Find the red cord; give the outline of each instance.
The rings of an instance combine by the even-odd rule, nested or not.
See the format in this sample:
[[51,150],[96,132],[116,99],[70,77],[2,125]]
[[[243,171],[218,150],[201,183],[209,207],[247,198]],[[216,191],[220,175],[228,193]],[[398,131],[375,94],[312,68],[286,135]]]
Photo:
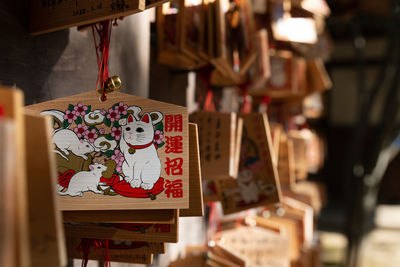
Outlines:
[[[106,80],[110,77],[108,72],[109,56],[109,52],[111,35],[111,31],[113,24],[110,20],[106,20],[99,23],[98,27],[96,24],[92,24],[92,31],[95,47],[97,59],[98,69],[98,76],[96,84],[96,91],[99,91],[100,88],[102,92],[102,100],[107,98],[105,96],[105,91],[104,89]],[[95,30],[99,36],[99,42],[97,45]],[[115,20],[114,25],[118,25]]]
[[243,113],[251,113],[252,109],[252,105],[251,101],[248,101],[248,97],[249,97],[247,90],[248,92],[248,85],[246,84],[242,84],[240,87],[240,88],[242,92],[243,104],[242,102],[241,110],[239,110]]
[[78,250],[82,252],[83,256],[82,260],[81,267],[86,267],[88,263],[90,249],[92,247],[97,250],[98,249],[102,249],[104,260],[104,266],[107,267],[111,267],[111,264],[109,256],[109,240],[102,240],[94,239],[82,238],[80,244],[77,249]]

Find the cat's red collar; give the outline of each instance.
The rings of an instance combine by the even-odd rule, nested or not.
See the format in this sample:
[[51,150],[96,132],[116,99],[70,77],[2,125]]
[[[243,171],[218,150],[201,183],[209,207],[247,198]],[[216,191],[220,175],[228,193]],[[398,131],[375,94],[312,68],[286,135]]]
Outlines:
[[126,142],[127,144],[130,148],[134,148],[135,150],[140,149],[146,148],[152,145],[153,144],[157,147],[155,143],[151,142],[147,144],[143,145],[132,145]]

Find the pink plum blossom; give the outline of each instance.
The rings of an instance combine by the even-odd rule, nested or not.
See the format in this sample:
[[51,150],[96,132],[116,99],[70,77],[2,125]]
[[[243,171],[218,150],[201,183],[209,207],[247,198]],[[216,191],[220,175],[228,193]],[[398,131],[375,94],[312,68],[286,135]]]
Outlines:
[[114,151],[114,155],[111,156],[111,159],[115,161],[117,165],[116,167],[116,171],[119,172],[121,171],[121,168],[124,161],[125,160],[124,157],[123,153],[119,150],[118,149]]
[[110,119],[111,122],[115,121],[119,119],[120,119],[121,115],[120,115],[118,110],[114,110],[110,108],[108,111],[107,118]]
[[69,122],[70,124],[75,120],[77,119],[76,111],[75,110],[71,111],[70,110],[66,110],[66,112],[63,118],[68,120],[68,124]]
[[156,130],[154,136],[154,142],[158,144],[161,144],[163,140],[164,136],[162,131],[158,130]]
[[89,131],[88,130],[88,126],[80,124],[78,124],[77,127],[74,128],[74,132],[77,134],[78,138],[82,138],[80,137],[87,135]]
[[77,116],[81,116],[85,115],[87,110],[88,110],[88,107],[82,104],[83,103],[78,103],[74,108],[75,113]]
[[112,129],[111,136],[115,138],[115,140],[120,140],[121,135],[122,131],[121,132],[121,127],[117,128],[116,127],[112,127]]
[[88,131],[85,136],[86,139],[91,143],[93,143],[98,136],[96,129],[91,129],[93,130]]
[[119,103],[119,104],[114,107],[115,111],[119,111],[117,112],[124,115],[128,114],[127,113],[128,106],[126,105],[122,102]]

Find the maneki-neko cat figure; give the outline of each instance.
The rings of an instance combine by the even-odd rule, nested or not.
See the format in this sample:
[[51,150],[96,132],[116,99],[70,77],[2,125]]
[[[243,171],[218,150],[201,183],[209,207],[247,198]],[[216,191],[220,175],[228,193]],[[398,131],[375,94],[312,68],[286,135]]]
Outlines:
[[[78,203],[77,199],[81,198],[93,203],[95,199],[108,199],[112,198],[121,202],[121,197],[133,199],[125,203],[141,203],[145,199],[157,200],[162,199],[163,206],[178,208],[171,203],[187,203],[188,191],[188,121],[186,108],[123,94],[117,92],[105,102],[100,102],[94,92],[81,95],[29,106],[25,109],[38,111],[41,115],[52,115],[54,130],[52,140],[57,163],[58,179],[57,193],[63,197],[68,197],[68,204],[72,200]],[[69,205],[69,209],[76,209]],[[141,209],[150,209],[146,206]],[[157,110],[152,109],[157,106]]]

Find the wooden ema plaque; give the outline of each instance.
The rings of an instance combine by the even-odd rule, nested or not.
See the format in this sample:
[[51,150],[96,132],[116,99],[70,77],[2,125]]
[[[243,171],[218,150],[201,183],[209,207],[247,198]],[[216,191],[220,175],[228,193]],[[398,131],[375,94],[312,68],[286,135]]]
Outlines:
[[105,223],[147,223],[158,223],[171,224],[175,222],[175,218],[178,210],[108,210],[107,212],[101,211],[63,211],[63,221],[65,222],[88,223],[92,222]]
[[3,118],[12,120],[15,124],[15,132],[14,136],[15,144],[15,151],[12,160],[18,164],[13,171],[12,176],[15,181],[15,185],[12,189],[15,210],[14,227],[14,233],[15,243],[14,241],[15,260],[16,266],[29,266],[30,260],[29,235],[28,208],[26,177],[25,136],[25,120],[23,112],[24,98],[23,92],[19,90],[11,90],[10,88],[0,87],[0,105],[3,110]]
[[332,87],[332,82],[321,58],[317,58],[307,62],[307,76],[309,84],[310,91],[313,92],[317,91],[322,92]]
[[288,267],[289,259],[289,245],[287,237],[273,231],[258,226],[248,227],[242,226],[240,227],[224,231],[217,233],[217,238],[221,244],[237,252],[249,260],[251,266],[263,267],[267,266],[268,267],[278,266],[283,267]]
[[122,240],[153,242],[163,242],[174,243],[178,242],[178,224],[177,222],[173,224],[147,224],[127,223],[115,224],[117,223],[107,224],[95,224],[91,223],[81,224],[65,224],[65,228],[66,236],[71,237],[75,237],[99,239]]
[[276,167],[273,163],[273,157],[271,136],[267,116],[259,113],[252,113],[248,114],[240,114],[244,125],[243,132],[240,155],[239,174],[237,179],[222,179],[215,181],[217,189],[222,205],[225,214],[232,213],[260,206],[279,202],[281,192]]
[[41,34],[64,29],[76,26],[80,26],[94,23],[109,19],[117,18],[130,15],[145,10],[146,0],[79,0],[74,1],[60,0],[44,0],[40,1],[34,0],[30,0],[30,33],[35,34]]
[[269,44],[268,39],[268,33],[266,29],[262,29],[257,31],[256,36],[257,54],[258,54],[256,62],[253,66],[253,70],[251,73],[252,77],[252,81],[249,88],[250,92],[264,87],[271,75],[270,66]]
[[61,214],[58,208],[56,192],[54,190],[56,182],[55,159],[51,146],[51,140],[50,135],[52,126],[50,118],[37,115],[25,115],[25,125],[26,129],[36,129],[25,136],[26,140],[26,147],[27,179],[29,207],[29,225],[31,256],[31,262],[32,266],[62,266],[66,265],[66,259],[63,228],[61,218]]
[[235,178],[237,177],[238,168],[236,161],[236,140],[237,118],[236,113],[202,112],[196,112],[190,115],[190,121],[195,122],[199,128],[199,142],[200,146],[201,168],[203,179],[208,180],[213,180],[230,177]]
[[[153,254],[135,254],[131,253],[129,254],[121,253],[121,250],[115,249],[108,249],[108,259],[112,262],[134,263],[135,264],[152,264],[153,262]],[[104,256],[102,250],[101,251],[100,249],[101,253],[98,252],[94,253],[89,253],[88,259],[91,260],[100,261],[104,261]]]
[[74,224],[66,223],[64,225],[65,232],[67,237],[99,239],[124,240],[150,242],[170,242],[174,243],[178,242],[179,213],[178,215],[177,213],[173,223],[169,224],[159,223],[155,224],[151,223],[72,223]]
[[256,59],[255,32],[253,22],[253,16],[251,2],[247,0],[243,1],[236,5],[237,9],[231,7],[228,0],[215,0],[215,6],[209,6],[215,9],[214,14],[213,21],[216,25],[214,29],[214,47],[215,55],[210,61],[216,68],[223,78],[218,80],[230,80],[232,84],[238,84],[243,81],[244,76]]
[[250,265],[250,260],[245,257],[238,252],[234,250],[228,246],[225,245],[220,242],[216,242],[216,244],[208,249],[216,256],[219,256],[220,258],[229,259],[234,266],[239,267],[246,267]]
[[171,1],[169,0],[145,0],[145,9],[150,9],[150,8],[159,6],[165,3]]
[[293,261],[298,260],[298,259],[300,255],[300,251],[301,243],[298,237],[298,230],[299,232],[298,224],[299,222],[295,220],[288,218],[275,215],[272,215],[271,217],[267,219],[280,225],[284,230],[289,238],[289,257],[291,261]]
[[280,138],[279,144],[278,161],[278,171],[279,175],[280,183],[282,190],[290,188],[295,182],[295,172],[293,148],[293,143],[291,139],[288,139],[285,133],[281,133]]
[[186,108],[116,92],[111,94],[106,102],[100,102],[97,93],[91,92],[28,106],[26,110],[33,113],[52,116],[54,131],[52,139],[57,160],[59,205],[61,210],[118,210],[185,209],[189,208],[189,148],[188,117]]
[[4,215],[0,219],[0,266],[16,266],[16,254],[15,247],[16,237],[14,233],[15,223],[16,218],[14,201],[10,201],[10,199],[14,199],[15,195],[14,194],[16,185],[15,172],[17,168],[17,162],[15,161],[16,141],[14,137],[16,132],[15,124],[12,120],[6,119],[0,119],[0,146],[2,149],[2,153],[0,157],[0,213]]
[[[182,37],[186,28],[183,26],[183,8],[185,10],[184,1],[178,1],[168,2],[157,8],[157,29],[158,61],[162,64],[173,66],[174,68],[189,69],[195,69],[204,66],[205,62],[198,57],[194,58],[192,53],[189,55],[182,52],[182,44],[188,43]],[[192,24],[191,27],[197,27],[197,25]]]
[[104,249],[106,249],[108,244],[108,254],[111,256],[121,256],[136,255],[162,254],[165,253],[165,243],[153,243],[137,241],[111,240],[85,239],[77,238],[67,238],[67,246],[68,258],[73,258],[80,259],[84,258],[83,248],[85,244],[89,244],[94,241],[99,241],[100,247],[94,247],[92,246],[89,250],[89,259],[96,260],[104,261]]
[[295,170],[295,174],[296,180],[303,180],[307,179],[308,175],[308,171],[307,150],[307,139],[302,135],[300,131],[293,130],[288,133],[289,138],[292,140],[293,144],[294,166]]
[[306,92],[307,79],[306,70],[306,63],[303,58],[295,57],[291,52],[285,51],[277,51],[275,55],[270,57],[270,65],[271,75],[269,80],[264,88],[253,89],[249,93],[254,96],[263,96],[267,94],[272,98],[284,98],[300,96],[304,96]]
[[206,263],[206,256],[202,253],[194,255],[186,255],[186,257],[179,259],[177,259],[173,261],[170,263],[170,267],[188,267],[186,266],[200,267],[207,266]]
[[181,36],[180,41],[180,51],[185,55],[190,58],[198,64],[198,67],[204,66],[208,63],[198,54],[198,48],[201,34],[200,33],[202,25],[200,17],[202,16],[203,9],[202,0],[198,3],[192,3],[189,1],[181,0],[181,5],[183,8],[179,11],[182,12],[182,19],[180,27]]
[[189,154],[190,160],[189,178],[190,182],[189,195],[189,209],[183,209],[179,210],[179,214],[181,217],[202,216],[204,215],[202,184],[200,161],[199,143],[198,136],[198,130],[197,125],[193,123],[189,123]]

